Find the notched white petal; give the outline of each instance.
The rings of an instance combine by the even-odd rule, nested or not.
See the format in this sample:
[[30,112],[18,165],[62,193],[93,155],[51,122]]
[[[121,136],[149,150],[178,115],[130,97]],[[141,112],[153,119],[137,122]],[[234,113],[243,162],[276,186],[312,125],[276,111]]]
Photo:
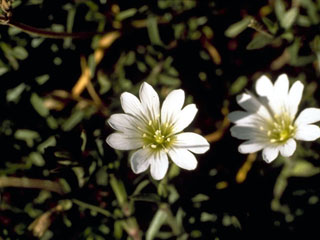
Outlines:
[[143,105],[144,110],[148,115],[151,119],[155,119],[160,116],[160,104],[159,97],[157,93],[149,83],[144,82],[141,86],[140,88],[139,95],[141,101],[142,107]]
[[315,123],[319,121],[320,121],[320,109],[318,108],[306,108],[300,113],[295,122],[296,125],[305,125]]
[[268,163],[269,163],[275,160],[278,156],[279,152],[279,148],[275,146],[273,147],[267,147],[263,149],[262,156],[264,160]]
[[267,97],[272,96],[272,95],[274,91],[273,84],[269,78],[265,75],[263,75],[257,80],[256,85],[256,91],[258,95]]
[[136,129],[137,123],[135,118],[127,114],[112,114],[108,120],[108,124],[114,129],[118,131],[125,132],[129,132],[136,131],[137,127]]
[[168,169],[169,164],[167,154],[163,151],[159,151],[161,152],[154,152],[154,153],[150,158],[150,172],[152,177],[156,180],[160,180],[164,178]]
[[280,94],[281,96],[286,97],[287,93],[288,95],[289,85],[289,80],[287,75],[285,74],[281,74],[277,79],[275,82],[274,86],[274,90],[276,95]]
[[250,93],[245,93],[241,94],[236,97],[237,101],[238,104],[243,108],[249,112],[254,113],[258,111],[261,105],[261,103]]
[[177,135],[176,134],[176,138],[174,142],[174,146],[172,147],[179,149],[187,149],[197,154],[202,154],[209,150],[210,146],[210,145],[206,139],[200,135],[195,133],[187,132],[183,133],[181,133]]
[[195,157],[192,153],[185,149],[172,149],[170,150],[169,151],[169,155],[172,160],[175,164],[181,168],[188,170],[194,170],[197,166],[198,163]]
[[253,139],[253,140],[257,138],[258,131],[259,131],[258,127],[248,127],[240,126],[234,125],[236,126],[231,127],[230,132],[231,130],[231,135],[236,138],[243,140],[248,140]]
[[258,142],[255,140],[244,141],[238,148],[238,151],[243,154],[253,153],[259,151],[264,148],[264,145],[260,143],[256,143]]
[[289,139],[284,145],[280,146],[279,151],[280,149],[280,154],[285,157],[289,157],[292,156],[296,149],[296,141],[293,139]]
[[288,99],[289,111],[292,117],[293,118],[294,118],[298,110],[298,106],[299,106],[301,100],[304,87],[304,86],[300,81],[296,81],[292,86],[289,91]]
[[311,125],[299,125],[296,132],[295,139],[305,141],[313,141],[319,138],[320,136],[320,129],[318,126],[310,124]]
[[141,139],[134,136],[132,136],[122,133],[112,133],[107,137],[106,142],[113,148],[119,150],[132,150],[137,149],[142,147],[143,143]]
[[193,120],[198,110],[195,104],[190,104],[186,106],[182,109],[182,110],[178,116],[176,121],[174,125],[174,130],[173,128],[174,133],[176,133],[180,132],[190,125],[190,124]]
[[137,97],[130,93],[126,92],[123,92],[120,97],[121,105],[125,113],[134,115],[135,116],[140,116],[142,113],[143,115],[143,109],[141,103]]
[[170,92],[164,101],[162,105],[161,112],[161,122],[164,123],[168,123],[175,122],[178,116],[179,115],[185,100],[185,94],[183,90],[179,89],[180,90],[174,90]]
[[150,158],[151,154],[149,150],[147,149],[141,149],[133,153],[130,159],[131,167],[134,173],[138,174],[143,172],[147,170],[150,164]]

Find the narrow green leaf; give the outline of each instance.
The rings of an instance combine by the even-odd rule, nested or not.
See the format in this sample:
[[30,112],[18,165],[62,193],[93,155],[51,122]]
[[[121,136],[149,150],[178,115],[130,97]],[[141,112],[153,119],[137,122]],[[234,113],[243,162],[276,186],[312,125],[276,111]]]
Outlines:
[[309,177],[319,173],[320,171],[320,169],[316,167],[312,164],[306,161],[300,161],[296,162],[294,167],[290,172],[289,174],[292,176],[299,177]]
[[7,102],[13,102],[17,103],[19,101],[20,97],[20,96],[27,87],[27,85],[23,83],[22,83],[16,87],[12,89],[7,90],[7,93],[6,98]]
[[238,94],[241,90],[242,91],[247,84],[248,80],[246,76],[241,76],[237,78],[235,82],[233,82],[229,89],[229,94],[232,95]]
[[155,45],[163,45],[162,41],[161,40],[158,27],[157,18],[154,16],[149,16],[147,20],[147,27],[149,38],[151,43]]
[[39,152],[34,152],[30,153],[29,157],[33,164],[39,167],[43,167],[45,165],[45,161],[42,156]]
[[42,98],[39,97],[36,93],[32,93],[30,100],[30,101],[32,105],[39,115],[43,117],[47,117],[49,114],[49,110],[44,106]]
[[14,46],[12,53],[14,57],[20,60],[23,60],[27,58],[28,57],[28,53],[25,48],[24,48],[20,46],[16,46],[15,48]]
[[129,8],[131,9],[127,9],[123,11],[122,11],[116,15],[116,20],[120,21],[124,21],[122,20],[129,18],[133,16],[137,13],[137,9],[135,8]]
[[40,136],[38,132],[32,130],[26,129],[19,129],[15,132],[14,136],[16,139],[25,141],[29,147],[32,147],[34,143],[34,139],[35,140],[41,137]]
[[273,41],[273,38],[264,34],[260,33],[258,33],[247,46],[247,50],[253,50],[262,48],[269,44]]
[[276,0],[275,3],[275,12],[276,16],[280,23],[281,21],[282,23],[282,19],[285,13],[285,5],[283,1],[284,0]]
[[76,110],[78,111],[73,112],[71,116],[63,123],[62,128],[65,131],[69,131],[75,127],[75,126],[81,122],[84,116],[84,112],[80,110]]
[[161,227],[165,222],[167,218],[167,215],[165,211],[163,211],[160,207],[156,213],[153,218],[146,233],[146,240],[152,240],[155,238]]
[[232,38],[236,37],[238,35],[246,29],[252,18],[253,17],[247,16],[240,21],[233,24],[228,27],[224,33],[226,37]]
[[282,27],[285,29],[289,29],[293,24],[295,21],[297,17],[299,12],[298,8],[291,8],[290,10],[286,12],[280,22]]

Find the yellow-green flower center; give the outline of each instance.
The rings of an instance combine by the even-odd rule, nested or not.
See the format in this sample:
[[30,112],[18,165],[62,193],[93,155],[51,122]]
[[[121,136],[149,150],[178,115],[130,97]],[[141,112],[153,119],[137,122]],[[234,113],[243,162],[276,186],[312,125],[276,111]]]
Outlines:
[[296,131],[296,128],[294,124],[292,119],[288,113],[285,112],[280,115],[274,115],[273,121],[269,123],[268,128],[267,134],[269,138],[271,143],[283,143],[294,136]]
[[153,121],[149,121],[149,122],[143,129],[139,129],[143,132],[142,136],[144,143],[143,148],[149,147],[153,150],[159,150],[163,149],[163,150],[167,151],[174,141],[175,138],[173,134],[172,128],[173,127],[168,124],[169,123],[161,124],[158,118],[157,120]]

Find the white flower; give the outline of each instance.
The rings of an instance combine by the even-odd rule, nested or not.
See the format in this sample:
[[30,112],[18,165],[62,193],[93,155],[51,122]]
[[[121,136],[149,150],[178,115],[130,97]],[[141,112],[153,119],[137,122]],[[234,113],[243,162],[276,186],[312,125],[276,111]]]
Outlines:
[[304,86],[300,81],[296,81],[289,90],[289,81],[287,75],[281,74],[274,84],[265,76],[260,77],[257,81],[256,86],[256,90],[258,98],[249,92],[237,96],[237,103],[247,111],[236,111],[229,114],[229,119],[236,125],[231,128],[231,135],[239,139],[247,140],[239,146],[239,152],[244,154],[256,152],[263,149],[262,154],[264,160],[269,163],[278,157],[279,152],[283,157],[289,157],[295,152],[296,146],[296,140],[313,141],[320,137],[320,128],[312,123],[320,121],[320,109],[316,108],[308,108],[303,110],[297,118],[296,117]]
[[160,104],[158,95],[152,87],[145,82],[141,85],[139,94],[140,100],[131,93],[125,92],[121,95],[121,104],[125,114],[113,114],[108,121],[109,125],[117,131],[107,137],[106,141],[112,147],[119,150],[133,150],[138,149],[131,156],[130,161],[133,172],[137,174],[145,171],[150,167],[151,174],[154,179],[159,180],[165,176],[169,164],[168,159],[168,155],[175,164],[181,168],[188,170],[192,170],[196,168],[197,164],[197,160],[191,152],[198,154],[206,152],[209,148],[209,144],[204,137],[194,133],[189,132],[183,133],[181,132],[192,122],[198,110],[194,104],[189,104],[182,109],[184,103],[185,97],[184,91],[180,89],[171,91],[164,101],[160,112]]

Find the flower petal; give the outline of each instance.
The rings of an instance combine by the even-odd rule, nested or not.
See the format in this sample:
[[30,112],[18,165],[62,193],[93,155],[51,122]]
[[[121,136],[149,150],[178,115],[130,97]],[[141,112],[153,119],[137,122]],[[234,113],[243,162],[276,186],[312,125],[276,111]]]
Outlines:
[[145,149],[141,149],[133,153],[130,159],[131,167],[134,173],[138,174],[147,170],[150,164],[150,157],[152,153],[146,147]]
[[261,103],[250,93],[242,93],[244,94],[237,95],[236,99],[238,104],[243,108],[249,112],[253,113],[257,112],[261,105]]
[[108,120],[108,124],[114,129],[118,131],[125,132],[136,132],[137,130],[137,126],[138,124],[135,118],[127,114],[112,114]]
[[139,116],[143,113],[143,109],[141,103],[137,97],[130,93],[126,92],[123,92],[120,97],[121,105],[125,113],[130,114],[131,114],[134,116]]
[[176,133],[181,131],[187,127],[193,120],[198,110],[195,104],[190,104],[186,106],[182,109],[182,110],[178,116],[176,121],[173,127],[173,132]]
[[167,154],[163,151],[159,151],[161,152],[154,152],[152,156],[150,158],[150,168],[151,176],[156,180],[161,180],[165,175],[168,169],[168,165],[169,165]]
[[296,81],[292,86],[289,91],[288,99],[288,103],[289,111],[291,115],[292,118],[294,118],[296,114],[301,100],[304,87],[304,86],[300,81]]
[[184,91],[180,89],[178,90],[174,90],[170,92],[164,101],[162,105],[161,112],[161,121],[163,124],[166,123],[175,122],[178,115],[179,114],[184,103],[185,97]]
[[250,139],[255,140],[259,140],[256,138],[261,138],[266,137],[260,131],[258,127],[253,127],[237,126],[238,125],[231,127],[230,132],[231,130],[231,135],[236,138],[243,140],[248,140]]
[[189,150],[195,153],[200,154],[204,153],[209,150],[210,146],[208,142],[205,138],[198,134],[189,132],[184,132],[186,133],[181,133],[176,135],[176,138],[174,144],[174,148],[188,149]]
[[295,139],[305,141],[313,141],[320,137],[320,129],[318,126],[310,124],[311,125],[298,125],[297,130],[295,137]]
[[250,113],[242,111],[235,111],[228,114],[228,116],[229,120],[239,126],[255,127],[264,125],[264,123],[258,114]]
[[300,113],[295,122],[295,123],[297,126],[301,125],[305,125],[313,123],[320,121],[320,109],[318,108],[306,108]]
[[288,96],[289,84],[289,80],[286,74],[281,74],[277,79],[274,85],[274,90],[273,94],[269,96],[268,101],[269,99],[269,105],[273,113],[273,114],[280,115],[282,114],[284,109],[288,108]]
[[137,149],[143,146],[143,143],[141,139],[137,137],[122,133],[114,133],[112,134],[111,134],[107,137],[106,142],[113,148],[119,150],[130,150]]
[[272,95],[274,90],[274,88],[273,84],[269,78],[267,76],[263,75],[257,80],[256,85],[256,91],[259,96],[262,96],[267,97]]
[[274,87],[274,91],[276,96],[282,97],[286,97],[288,93],[289,87],[289,80],[287,75],[285,74],[281,74],[277,79],[275,82]]
[[289,157],[292,156],[296,149],[296,141],[293,139],[289,139],[285,144],[281,146],[279,150],[280,150],[281,155],[285,157]]
[[243,154],[252,153],[259,151],[265,147],[266,146],[254,140],[244,141],[238,148],[238,151]]
[[195,157],[192,153],[185,149],[178,149],[172,148],[174,149],[169,150],[169,155],[172,160],[175,164],[181,168],[188,170],[194,170],[197,166],[198,163]]
[[157,93],[153,88],[152,86],[145,82],[140,87],[139,95],[141,102],[145,112],[149,118],[154,119],[158,118],[160,115],[160,104],[159,97]]
[[271,147],[267,147],[263,149],[262,155],[264,160],[268,163],[269,163],[276,159],[279,153],[279,148],[277,146],[273,146]]

